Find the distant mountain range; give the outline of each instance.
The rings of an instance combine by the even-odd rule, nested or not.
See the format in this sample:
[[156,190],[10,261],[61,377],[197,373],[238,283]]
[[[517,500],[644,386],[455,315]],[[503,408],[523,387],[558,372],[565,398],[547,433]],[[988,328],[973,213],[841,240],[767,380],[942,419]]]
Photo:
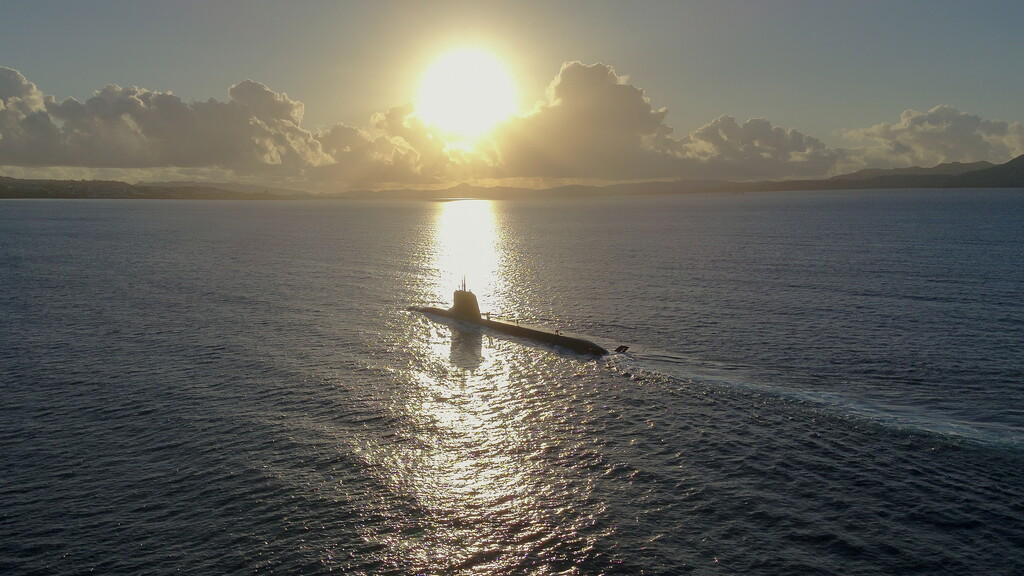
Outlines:
[[292,197],[269,192],[251,192],[232,190],[215,185],[193,183],[168,185],[130,184],[118,181],[58,180],[41,180],[17,179],[0,176],[0,198],[54,198],[77,199],[222,199],[237,200],[266,199],[282,199]]
[[270,194],[277,196],[305,196],[309,194],[307,191],[234,183],[211,183],[188,181],[168,181],[164,182],[146,182],[140,184],[149,187],[182,189],[189,188],[209,188],[229,191],[239,193],[262,195]]
[[840,189],[894,189],[917,188],[1024,188],[1024,154],[1002,165],[993,165],[987,162],[967,163],[951,163],[941,164],[932,168],[910,168],[886,170],[865,170],[824,180],[816,180],[761,183],[765,189],[777,190],[812,189],[833,190]]
[[897,176],[956,176],[968,172],[990,168],[996,165],[985,161],[970,163],[964,163],[956,162],[940,164],[930,168],[916,167],[889,169],[863,169],[853,173],[836,176],[829,179],[844,181],[869,180],[873,178]]
[[931,168],[868,169],[827,179],[746,182],[681,180],[616,184],[604,186],[571,185],[540,190],[505,187],[476,187],[464,184],[442,190],[422,190],[410,189],[375,191],[352,191],[339,196],[349,198],[434,199],[469,197],[491,199],[541,197],[588,197],[604,195],[653,194],[677,194],[699,192],[724,192],[739,193],[765,191],[947,188],[1024,188],[1024,154],[1004,164],[994,165],[988,162],[940,164]]
[[761,191],[950,188],[1024,188],[1024,154],[1004,164],[996,165],[986,162],[940,164],[932,168],[867,169],[826,179],[747,182],[681,180],[616,184],[604,186],[569,185],[540,190],[510,187],[480,187],[464,184],[441,190],[406,189],[396,190],[364,190],[328,195],[317,195],[301,191],[237,184],[186,182],[164,182],[131,184],[115,181],[38,180],[17,179],[0,176],[0,198],[203,199],[260,200],[311,199],[430,199],[471,198],[498,199],[544,197],[583,197],[638,194],[677,194],[699,192],[756,192]]

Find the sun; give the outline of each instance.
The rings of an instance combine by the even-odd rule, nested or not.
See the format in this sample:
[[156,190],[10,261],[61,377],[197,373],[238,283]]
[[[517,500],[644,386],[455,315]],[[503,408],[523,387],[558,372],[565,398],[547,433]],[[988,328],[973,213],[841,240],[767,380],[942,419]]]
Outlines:
[[417,113],[427,124],[456,137],[467,140],[474,140],[491,130],[496,124],[517,112],[517,92],[511,76],[501,61],[489,52],[471,48],[450,51],[437,59],[427,70],[422,77],[416,104]]

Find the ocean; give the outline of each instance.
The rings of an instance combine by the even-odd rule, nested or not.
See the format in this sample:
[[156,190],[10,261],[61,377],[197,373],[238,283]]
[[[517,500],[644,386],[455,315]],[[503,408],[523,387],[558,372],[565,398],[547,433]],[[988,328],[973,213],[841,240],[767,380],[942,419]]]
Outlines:
[[[734,194],[443,202],[299,201],[0,200],[0,574],[337,574],[363,575],[741,574],[745,575],[1024,574],[1024,192],[1017,190],[921,190]],[[548,327],[628,351],[595,358],[408,311],[409,306],[447,306],[463,278],[492,316]]]

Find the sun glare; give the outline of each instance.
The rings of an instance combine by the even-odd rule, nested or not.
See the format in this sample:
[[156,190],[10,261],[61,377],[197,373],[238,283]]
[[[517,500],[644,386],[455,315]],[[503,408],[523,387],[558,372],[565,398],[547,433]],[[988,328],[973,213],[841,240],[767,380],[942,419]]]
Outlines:
[[491,130],[497,123],[517,112],[517,94],[512,78],[500,60],[490,53],[475,49],[463,49],[447,53],[434,62],[424,75],[420,85],[416,106],[419,116],[428,124],[459,138],[472,140]]
[[491,202],[482,200],[458,200],[440,203],[436,224],[437,266],[440,273],[437,291],[442,302],[449,299],[451,290],[465,277],[472,289],[486,296],[482,306],[497,290],[500,254],[496,219]]

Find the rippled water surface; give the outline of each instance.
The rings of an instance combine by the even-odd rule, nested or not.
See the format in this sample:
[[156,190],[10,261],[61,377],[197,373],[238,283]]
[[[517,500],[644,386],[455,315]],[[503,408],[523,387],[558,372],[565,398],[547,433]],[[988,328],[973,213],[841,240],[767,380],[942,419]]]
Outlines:
[[[572,201],[375,203],[361,202],[2,201],[0,212],[0,574],[324,573],[375,574],[1022,574],[1024,567],[1024,195],[1020,191],[922,191],[678,196]],[[606,347],[629,344],[629,352],[597,359],[406,311],[409,305],[447,306],[463,276],[491,314],[584,336]]]

